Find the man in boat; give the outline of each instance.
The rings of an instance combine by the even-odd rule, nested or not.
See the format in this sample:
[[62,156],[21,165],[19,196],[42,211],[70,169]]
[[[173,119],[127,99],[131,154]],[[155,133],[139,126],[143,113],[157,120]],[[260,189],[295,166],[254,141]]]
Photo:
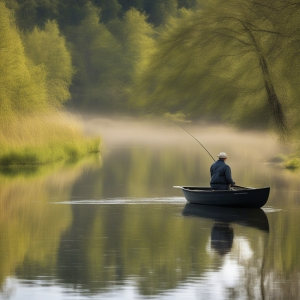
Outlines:
[[218,156],[219,160],[218,160],[213,164],[212,164],[210,168],[211,178],[210,184],[212,189],[215,190],[228,190],[230,189],[230,185],[235,185],[235,183],[231,175],[231,170],[230,166],[225,163],[227,156],[225,152],[221,152]]

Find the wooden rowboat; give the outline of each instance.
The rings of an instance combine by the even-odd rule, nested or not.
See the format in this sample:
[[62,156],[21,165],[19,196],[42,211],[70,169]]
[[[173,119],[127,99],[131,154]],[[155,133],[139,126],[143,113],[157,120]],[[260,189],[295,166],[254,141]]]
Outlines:
[[234,186],[231,190],[213,190],[209,187],[182,186],[174,186],[174,188],[181,188],[183,193],[185,197],[188,202],[196,204],[216,206],[231,207],[258,208],[259,208],[265,205],[268,199],[270,191],[270,187],[260,188],[254,188],[238,186]]

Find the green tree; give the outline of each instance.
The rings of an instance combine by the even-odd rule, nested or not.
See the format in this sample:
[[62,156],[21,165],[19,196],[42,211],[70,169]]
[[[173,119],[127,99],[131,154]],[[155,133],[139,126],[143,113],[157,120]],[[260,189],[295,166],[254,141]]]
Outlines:
[[118,93],[120,92],[119,79],[121,64],[121,49],[116,40],[103,23],[99,23],[99,10],[93,6],[89,6],[87,17],[82,22],[79,26],[69,28],[67,32],[68,39],[72,42],[72,56],[74,60],[74,64],[77,71],[74,78],[72,90],[75,102],[84,107],[89,106],[89,107],[96,106],[104,108],[113,106]]
[[118,0],[118,1],[122,6],[124,12],[128,11],[129,9],[134,8],[139,11],[142,12],[144,11],[144,0]]
[[[280,65],[286,58],[285,52],[289,50],[285,45],[290,38],[281,26],[283,25],[281,20],[285,13],[278,5],[279,1],[264,3],[260,1],[235,1],[226,2],[215,0],[204,4],[196,12],[187,14],[186,18],[178,19],[177,24],[162,35],[157,45],[157,51],[139,83],[141,87],[139,93],[146,89],[139,101],[139,105],[148,105],[165,110],[177,111],[181,110],[193,117],[209,114],[218,118],[223,118],[240,125],[268,126],[273,123],[279,132],[284,133],[287,129],[287,106],[285,86],[286,80],[283,75]],[[297,26],[295,22],[292,27],[296,31]]]
[[154,0],[156,1],[149,0],[145,0],[144,8],[146,13],[149,14],[149,22],[152,23],[157,26],[164,24],[170,16],[175,16],[177,11],[177,7],[178,5],[177,0]]
[[[282,35],[281,42],[281,47],[277,48],[277,54],[275,62],[276,66],[281,72],[282,85],[286,95],[288,108],[286,114],[289,121],[291,132],[291,136],[293,140],[297,145],[299,151],[300,147],[299,140],[300,127],[299,116],[299,100],[300,88],[299,81],[300,59],[299,47],[300,45],[300,33],[299,29],[300,25],[300,5],[299,1],[287,0],[289,1],[277,1],[276,12],[273,16],[273,23],[277,24],[277,28],[281,31]],[[274,4],[268,1],[268,6],[264,9],[266,14],[270,8],[273,8]]]
[[47,92],[45,82],[46,72],[42,66],[35,66],[27,59],[19,33],[15,25],[12,11],[6,8],[3,2],[0,2],[0,87],[0,103],[1,117],[6,117],[12,113],[18,111],[28,112],[42,110],[47,107]]
[[118,21],[113,24],[111,24],[110,28],[116,37],[122,49],[122,58],[124,66],[124,70],[127,75],[124,83],[129,84],[131,83],[133,74],[139,67],[139,66],[147,57],[152,50],[154,45],[154,35],[155,33],[152,25],[147,22],[147,18],[145,14],[141,13],[134,8],[132,8],[126,12],[122,20],[123,21]]
[[187,9],[189,9],[193,8],[197,6],[199,2],[199,0],[178,0],[178,8],[182,8],[183,7]]
[[112,0],[108,1],[104,0],[92,0],[92,3],[98,7],[100,8],[100,18],[102,22],[106,23],[109,21],[119,17],[120,14],[122,10],[122,6],[120,4],[118,0]]
[[66,46],[65,38],[61,36],[57,25],[55,21],[48,21],[45,26],[44,30],[36,28],[31,32],[26,34],[24,40],[25,48],[27,56],[38,66],[43,66],[43,68],[46,72],[46,78],[48,97],[48,101],[53,105],[58,106],[70,98],[69,87],[72,81],[73,71],[71,55]]
[[64,29],[69,26],[76,26],[80,24],[84,19],[87,16],[88,12],[89,1],[87,0],[62,0],[64,1],[59,1],[57,5],[57,20],[59,25],[61,29]]
[[1,0],[5,2],[7,7],[14,10],[17,24],[18,28],[22,30],[33,30],[35,26],[43,28],[45,24],[48,20],[52,20],[58,17],[58,12],[57,8],[58,0]]

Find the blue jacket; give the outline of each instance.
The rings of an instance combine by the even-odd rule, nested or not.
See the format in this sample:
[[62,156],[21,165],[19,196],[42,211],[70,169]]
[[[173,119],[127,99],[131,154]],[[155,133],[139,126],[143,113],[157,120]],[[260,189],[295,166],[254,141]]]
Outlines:
[[231,176],[231,168],[222,160],[220,159],[211,165],[210,171],[211,175],[211,179],[210,183],[213,188],[217,188],[219,186],[228,186],[229,189],[229,184],[235,184]]

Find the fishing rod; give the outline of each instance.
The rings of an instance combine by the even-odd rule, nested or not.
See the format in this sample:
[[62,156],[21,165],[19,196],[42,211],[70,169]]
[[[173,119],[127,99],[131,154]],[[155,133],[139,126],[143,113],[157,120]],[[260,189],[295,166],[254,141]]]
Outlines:
[[215,160],[208,150],[207,150],[201,142],[189,132],[183,127],[179,125],[179,124],[172,120],[171,120],[164,116],[162,116],[162,117],[178,126],[179,127],[186,132],[199,143],[202,147],[210,156],[213,160],[215,163]]
[[156,113],[152,111],[143,111],[146,112],[151,113],[159,117],[161,117],[176,125],[186,132],[200,144],[202,148],[206,151],[213,160],[214,162],[216,161],[210,153],[200,141],[184,128],[174,121],[164,116],[159,115]]

